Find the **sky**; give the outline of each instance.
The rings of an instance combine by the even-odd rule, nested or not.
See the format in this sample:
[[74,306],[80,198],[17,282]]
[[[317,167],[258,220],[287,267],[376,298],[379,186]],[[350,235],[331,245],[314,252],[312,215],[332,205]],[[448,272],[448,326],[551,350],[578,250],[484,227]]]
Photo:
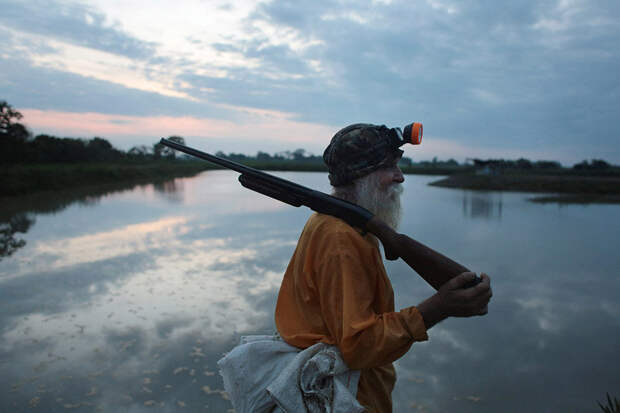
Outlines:
[[566,166],[593,157],[620,165],[620,0],[560,0],[452,1],[446,0],[302,1],[282,0],[260,1],[122,1],[0,0],[0,97],[24,115],[22,121],[32,132],[84,138],[103,137],[120,149],[156,143],[161,136],[182,135],[188,144],[210,152],[272,153],[300,148],[320,155],[336,131],[352,123],[371,123],[397,127],[416,121],[425,124],[422,146],[408,146],[405,153],[416,161],[434,158],[464,160],[470,157],[561,161]]

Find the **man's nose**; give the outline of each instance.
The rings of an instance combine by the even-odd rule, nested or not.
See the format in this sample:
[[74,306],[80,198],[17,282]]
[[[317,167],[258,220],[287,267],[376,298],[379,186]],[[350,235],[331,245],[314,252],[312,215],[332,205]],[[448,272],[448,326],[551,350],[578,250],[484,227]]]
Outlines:
[[393,177],[393,181],[399,183],[405,182],[404,181],[404,176],[401,170],[397,167]]

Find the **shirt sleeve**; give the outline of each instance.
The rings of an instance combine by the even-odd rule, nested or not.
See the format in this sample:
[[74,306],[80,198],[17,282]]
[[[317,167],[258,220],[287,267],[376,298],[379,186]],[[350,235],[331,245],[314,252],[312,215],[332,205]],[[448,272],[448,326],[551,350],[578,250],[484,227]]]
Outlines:
[[406,353],[414,342],[428,340],[426,329],[421,315],[415,307],[406,308],[398,312],[390,312],[378,313],[374,311],[377,291],[385,291],[385,281],[376,268],[369,268],[354,250],[344,251],[340,250],[327,255],[324,259],[317,274],[321,309],[326,326],[340,350],[347,365],[353,369],[362,369],[382,366],[396,360]]

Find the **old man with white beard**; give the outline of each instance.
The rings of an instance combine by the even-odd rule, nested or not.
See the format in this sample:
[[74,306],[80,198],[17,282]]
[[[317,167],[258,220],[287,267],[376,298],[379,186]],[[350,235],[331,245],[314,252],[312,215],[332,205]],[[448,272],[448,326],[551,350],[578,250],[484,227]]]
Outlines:
[[[473,294],[461,288],[475,276],[471,273],[464,273],[454,278],[436,294],[418,305],[395,311],[393,290],[383,264],[377,238],[332,216],[316,213],[311,216],[305,226],[284,276],[277,301],[275,320],[279,335],[286,343],[300,349],[306,349],[318,343],[336,346],[349,369],[360,371],[356,399],[367,412],[392,412],[391,394],[396,378],[393,362],[405,354],[414,342],[428,340],[427,330],[440,321],[450,316],[466,317],[485,314],[491,294],[489,278],[483,274],[482,281]],[[394,129],[370,124],[353,124],[336,133],[324,153],[334,196],[362,206],[396,229],[401,216],[400,197],[404,178],[398,164],[403,152],[398,141],[394,139]],[[460,307],[458,313],[451,311],[456,306]]]

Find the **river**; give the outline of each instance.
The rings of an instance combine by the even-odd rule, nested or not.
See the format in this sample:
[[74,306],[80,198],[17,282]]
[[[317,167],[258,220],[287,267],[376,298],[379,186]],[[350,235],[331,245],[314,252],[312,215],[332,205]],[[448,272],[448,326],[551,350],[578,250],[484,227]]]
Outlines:
[[[2,246],[0,266],[0,412],[88,412],[207,411],[224,412],[231,409],[215,362],[245,334],[272,334],[275,302],[282,275],[310,210],[288,206],[241,188],[232,171],[212,171],[156,185],[61,192],[12,199],[0,206]],[[519,412],[600,411],[596,401],[604,401],[606,392],[620,397],[620,260],[618,252],[620,209],[617,205],[567,205],[530,203],[526,193],[476,192],[426,186],[438,177],[406,176],[403,202],[405,213],[400,231],[436,249],[473,270],[490,273],[494,292],[487,316],[464,319],[449,319],[430,329],[428,342],[418,343],[396,363],[398,379],[393,395],[395,412]],[[434,291],[401,261],[385,263],[395,289],[396,309],[417,304]],[[283,172],[278,175],[321,191],[329,191],[326,174]]]

